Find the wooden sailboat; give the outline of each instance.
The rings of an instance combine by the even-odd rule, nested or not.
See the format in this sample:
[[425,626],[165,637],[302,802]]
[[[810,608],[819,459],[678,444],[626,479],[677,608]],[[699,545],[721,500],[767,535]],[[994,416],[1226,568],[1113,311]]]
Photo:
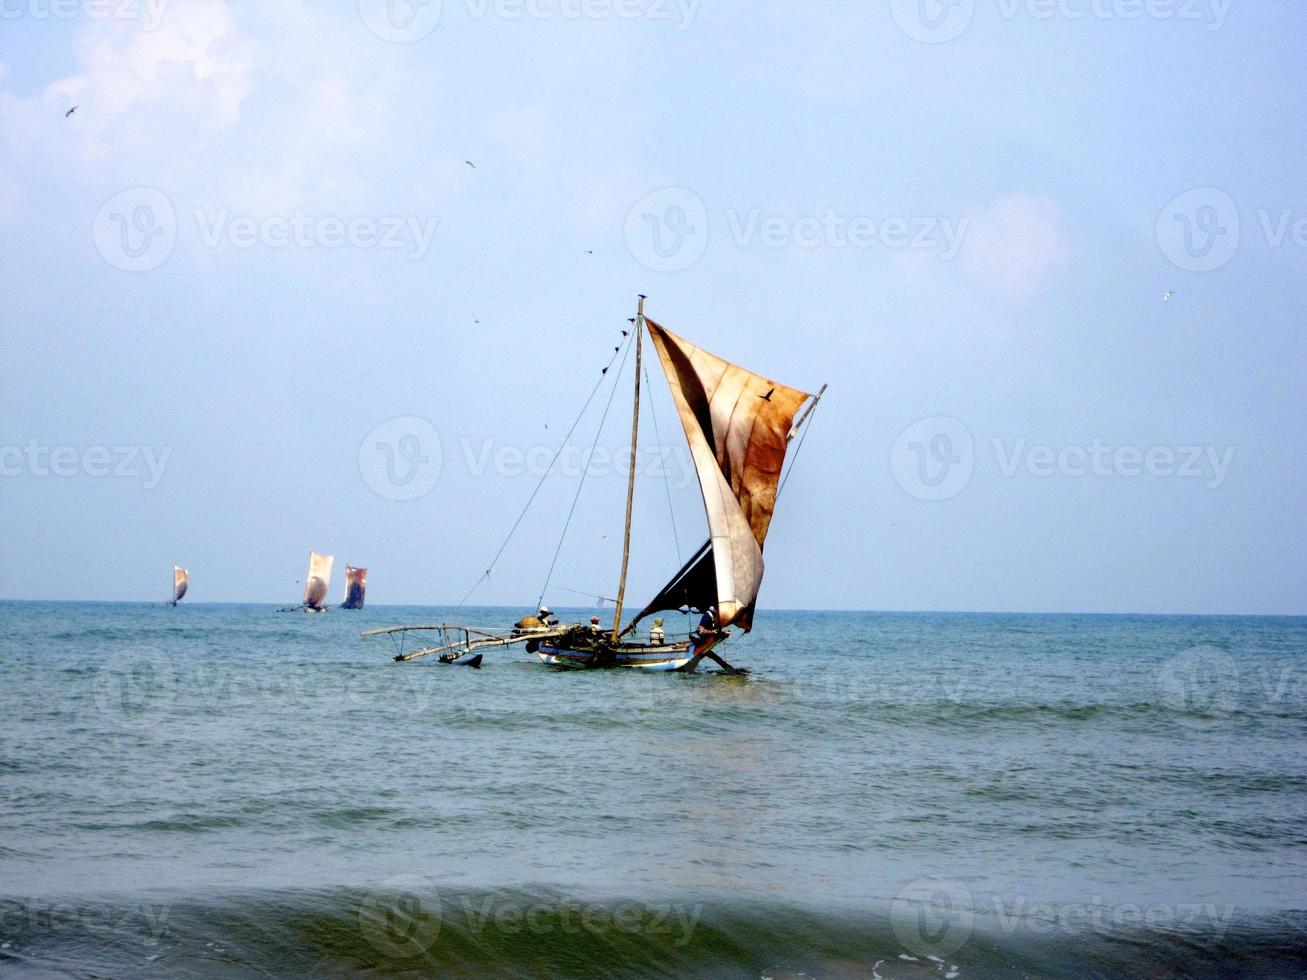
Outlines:
[[[387,636],[395,643],[397,662],[435,656],[441,663],[479,665],[484,651],[521,645],[550,666],[692,672],[707,658],[731,673],[738,672],[715,652],[734,627],[750,632],[763,571],[762,548],[770,526],[788,448],[826,390],[824,386],[814,395],[767,379],[693,345],[645,317],[641,295],[635,323],[635,385],[622,564],[611,630],[593,626],[555,626],[543,622],[530,628],[496,629],[441,624],[369,630],[363,636]],[[654,344],[688,441],[707,516],[709,540],[629,622],[622,622],[631,548],[644,338],[646,331]],[[685,640],[640,642],[631,639],[640,621],[657,612],[675,609],[710,614]],[[438,634],[439,643],[407,652],[402,648],[408,632],[425,632]]]
[[[631,461],[628,483],[623,558],[611,633],[580,627],[538,642],[537,654],[544,663],[559,666],[692,672],[707,658],[729,672],[737,672],[714,651],[729,635],[729,626],[750,632],[764,568],[762,549],[770,526],[788,446],[824,393],[825,386],[815,395],[780,384],[707,352],[645,317],[643,296],[636,317],[636,362]],[[631,519],[634,497],[643,338],[646,330],[656,350],[685,432],[703,498],[709,531],[709,539],[659,593],[626,624],[622,619],[631,546]],[[670,608],[707,613],[697,630],[681,642],[641,643],[628,639],[645,617]]]
[[283,608],[281,612],[296,611],[322,613],[330,609],[325,603],[328,591],[334,563],[334,556],[324,555],[310,551],[305,588],[301,605]]
[[357,567],[347,564],[345,592],[340,609],[364,609],[367,571],[366,567]]
[[175,565],[173,577],[173,592],[172,597],[169,603],[173,607],[177,606],[188,590],[189,582],[188,574],[187,570]]

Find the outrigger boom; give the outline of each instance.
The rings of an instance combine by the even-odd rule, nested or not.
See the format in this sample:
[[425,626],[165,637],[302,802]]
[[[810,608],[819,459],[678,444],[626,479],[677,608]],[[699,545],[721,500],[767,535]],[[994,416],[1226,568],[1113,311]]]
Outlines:
[[[475,653],[478,666],[481,652],[488,649],[501,648],[564,635],[565,629],[535,632],[524,635],[504,635],[502,630],[446,624],[434,625],[404,626],[368,630],[362,633],[363,637],[385,636],[398,637],[394,642],[396,653],[393,659],[398,662],[408,662],[435,655],[443,663],[458,664]],[[402,648],[405,633],[424,632],[440,632],[443,641],[440,645],[427,647],[405,653]],[[452,635],[461,634],[461,638],[448,638]]]

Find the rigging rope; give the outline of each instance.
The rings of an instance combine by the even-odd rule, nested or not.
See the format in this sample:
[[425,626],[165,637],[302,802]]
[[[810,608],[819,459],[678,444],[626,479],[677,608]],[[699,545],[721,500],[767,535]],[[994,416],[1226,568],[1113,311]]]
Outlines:
[[[563,438],[549,464],[488,567],[465,594],[455,609],[461,609],[474,592],[492,573],[495,566],[517,530],[560,456],[568,441],[577,428],[598,391],[608,377],[608,373],[617,358],[616,350],[600,378],[590,393],[568,432]],[[617,385],[614,380],[614,392]]]
[[[622,360],[597,430],[595,435],[590,454],[582,471],[581,478],[556,549],[537,603],[537,608],[543,603],[544,595],[547,590],[569,527],[586,480],[594,453],[604,428],[608,414],[618,387],[618,381],[623,371],[630,350],[631,340],[636,334],[633,330],[622,350]],[[631,452],[636,449],[632,445]]]
[[790,459],[788,466],[777,490],[776,499],[778,499],[783,491],[795,467],[805,439],[808,429],[810,418],[804,420],[797,444],[793,455]]
[[[664,458],[663,471],[666,495],[672,527],[677,556],[678,564],[683,564],[682,556],[670,489],[670,480]],[[645,387],[650,389],[649,410],[653,425],[656,443],[660,449],[664,449],[659,431],[648,371],[646,366],[644,372]]]

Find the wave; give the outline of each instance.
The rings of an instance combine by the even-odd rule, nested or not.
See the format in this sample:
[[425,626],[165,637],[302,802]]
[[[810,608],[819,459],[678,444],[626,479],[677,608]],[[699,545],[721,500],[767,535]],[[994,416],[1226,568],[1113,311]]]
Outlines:
[[666,899],[598,899],[574,896],[547,887],[467,890],[439,889],[416,876],[399,876],[372,890],[344,888],[225,894],[200,900],[166,897],[63,901],[0,900],[4,939],[0,967],[15,976],[130,975],[144,977],[410,975],[536,977],[757,977],[974,978],[1019,976],[1182,977],[1262,975],[1307,977],[1307,912],[1285,912],[1238,919],[1170,916],[1147,927],[1148,908],[1125,925],[1079,912],[1075,919],[1052,908],[1027,915],[1020,924],[963,911],[929,929],[901,909],[822,911],[776,903],[688,895]]

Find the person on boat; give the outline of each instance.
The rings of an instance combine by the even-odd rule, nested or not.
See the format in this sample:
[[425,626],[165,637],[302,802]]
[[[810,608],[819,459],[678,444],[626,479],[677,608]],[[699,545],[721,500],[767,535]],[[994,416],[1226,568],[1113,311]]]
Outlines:
[[558,620],[554,618],[548,607],[542,606],[539,611],[538,615],[527,615],[513,625],[516,632],[533,632],[546,630],[558,625]]
[[720,632],[718,626],[715,606],[709,606],[705,610],[695,630],[691,635],[690,639],[696,643],[702,640],[716,635]]
[[597,615],[593,615],[590,619],[590,625],[589,627],[591,632],[596,634],[602,632],[602,629],[600,623],[600,619]]
[[650,643],[658,645],[665,643],[664,619],[657,617],[654,621],[649,634]]

